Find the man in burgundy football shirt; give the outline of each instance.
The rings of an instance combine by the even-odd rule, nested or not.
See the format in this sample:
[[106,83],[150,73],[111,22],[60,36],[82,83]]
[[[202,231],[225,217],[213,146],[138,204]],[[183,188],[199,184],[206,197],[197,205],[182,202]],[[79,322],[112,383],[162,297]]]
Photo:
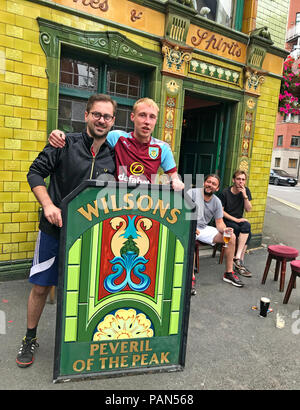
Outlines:
[[[154,183],[158,168],[161,167],[170,177],[173,189],[180,190],[184,188],[184,184],[180,179],[178,175],[176,166],[172,152],[169,146],[166,142],[153,138],[152,133],[155,127],[157,121],[159,109],[156,103],[151,98],[142,98],[135,102],[131,115],[131,119],[134,124],[134,130],[131,134],[121,130],[110,131],[107,135],[106,139],[109,145],[115,149],[116,167],[116,176],[117,180],[122,182],[143,183]],[[65,135],[60,130],[54,130],[50,135],[49,140],[50,144],[58,148],[63,148]],[[94,120],[94,126],[100,128],[106,122],[101,113],[92,113],[94,117],[99,118]]]

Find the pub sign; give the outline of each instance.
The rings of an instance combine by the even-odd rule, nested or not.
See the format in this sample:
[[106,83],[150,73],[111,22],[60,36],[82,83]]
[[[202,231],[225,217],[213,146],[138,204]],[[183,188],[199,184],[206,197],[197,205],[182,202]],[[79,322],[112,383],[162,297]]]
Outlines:
[[159,185],[128,185],[124,183],[105,183],[93,180],[84,182],[63,201],[63,226],[61,234],[60,261],[60,273],[58,291],[56,336],[54,366],[54,382],[75,378],[107,377],[149,372],[182,370],[184,368],[189,312],[195,231],[194,206],[189,197]]

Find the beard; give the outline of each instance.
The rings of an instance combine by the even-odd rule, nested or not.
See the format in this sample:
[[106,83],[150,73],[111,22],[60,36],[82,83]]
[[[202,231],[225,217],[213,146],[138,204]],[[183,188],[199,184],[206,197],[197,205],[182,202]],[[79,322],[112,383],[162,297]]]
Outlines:
[[204,188],[204,194],[207,196],[212,196],[213,194],[213,192],[207,192]]
[[95,131],[94,127],[89,127],[91,126],[87,125],[87,130],[89,135],[93,138],[98,140],[101,139],[106,138],[107,135],[109,131],[109,129],[105,129],[100,132],[102,133]]

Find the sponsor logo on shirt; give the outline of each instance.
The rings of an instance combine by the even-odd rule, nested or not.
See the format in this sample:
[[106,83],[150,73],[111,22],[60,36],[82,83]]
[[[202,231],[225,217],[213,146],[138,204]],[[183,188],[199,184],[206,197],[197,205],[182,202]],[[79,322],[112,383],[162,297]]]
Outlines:
[[144,184],[148,184],[151,182],[149,181],[148,181],[144,175],[139,176],[131,175],[129,177],[125,174],[123,173],[118,175],[118,180],[120,181],[133,183]]
[[144,174],[144,165],[138,162],[133,162],[130,166],[130,168],[129,169],[131,174],[136,175]]

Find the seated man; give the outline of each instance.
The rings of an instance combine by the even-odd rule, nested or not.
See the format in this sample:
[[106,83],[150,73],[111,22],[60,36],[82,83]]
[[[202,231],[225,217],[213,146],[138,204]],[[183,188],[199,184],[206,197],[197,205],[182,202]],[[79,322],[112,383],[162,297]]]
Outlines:
[[237,170],[233,175],[233,185],[224,189],[220,197],[223,206],[224,216],[224,223],[228,226],[233,228],[238,242],[234,262],[235,270],[240,274],[247,277],[251,277],[252,275],[248,268],[245,267],[244,262],[244,255],[251,237],[251,226],[248,220],[242,216],[244,211],[249,212],[252,208],[251,199],[252,199],[250,190],[245,186],[247,178],[245,171]]
[[[220,182],[218,175],[210,174],[205,177],[203,189],[192,188],[187,193],[198,206],[196,238],[198,240],[209,244],[213,246],[217,243],[224,243],[223,234],[225,230],[231,232],[231,237],[227,247],[225,249],[226,267],[226,271],[223,276],[223,281],[230,283],[237,287],[245,286],[240,279],[233,271],[233,258],[235,250],[235,236],[232,228],[227,228],[223,220],[223,213],[221,201],[218,198],[214,193],[218,191]],[[208,226],[213,217],[215,220],[216,227]]]

